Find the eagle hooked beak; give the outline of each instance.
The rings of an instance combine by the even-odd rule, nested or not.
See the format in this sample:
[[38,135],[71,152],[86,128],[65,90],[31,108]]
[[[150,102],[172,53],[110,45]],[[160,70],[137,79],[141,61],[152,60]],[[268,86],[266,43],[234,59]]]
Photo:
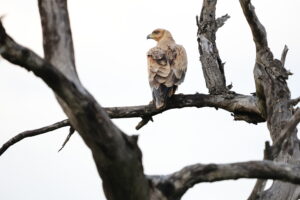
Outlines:
[[147,39],[152,39],[152,34],[148,34],[150,35],[147,35]]

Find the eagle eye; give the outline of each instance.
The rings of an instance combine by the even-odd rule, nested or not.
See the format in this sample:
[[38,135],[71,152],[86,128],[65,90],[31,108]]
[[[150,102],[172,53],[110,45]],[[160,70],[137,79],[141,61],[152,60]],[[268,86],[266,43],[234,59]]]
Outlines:
[[154,32],[153,30],[153,34],[159,34],[161,32],[159,30],[155,30]]

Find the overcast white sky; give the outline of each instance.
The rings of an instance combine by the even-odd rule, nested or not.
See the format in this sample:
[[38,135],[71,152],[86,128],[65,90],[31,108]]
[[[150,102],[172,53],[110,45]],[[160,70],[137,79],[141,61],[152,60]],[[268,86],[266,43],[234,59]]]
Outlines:
[[[189,62],[186,80],[179,88],[179,93],[192,94],[196,92],[207,93],[197,50],[195,16],[200,13],[202,0],[187,0],[183,1],[165,0],[112,0],[108,1],[90,0],[81,1],[69,0],[69,9],[76,55],[77,70],[82,81],[102,106],[126,106],[147,104],[151,99],[151,94],[147,79],[146,60],[145,56],[148,49],[156,43],[145,38],[155,28],[161,27],[170,30],[178,44],[184,45],[187,51]],[[140,135],[139,145],[143,152],[144,169],[147,174],[167,174],[178,170],[187,165],[197,163],[223,163],[261,159],[265,140],[269,140],[269,135],[265,124],[251,125],[244,122],[235,122],[228,112],[206,108],[202,109],[187,108],[179,110],[171,110],[154,117],[154,123],[150,123],[139,131],[133,129],[140,119],[122,119],[114,121],[125,133]],[[63,151],[57,152],[69,131],[65,128],[37,137],[26,139],[12,147],[0,158],[0,199],[11,200],[23,199],[38,200],[68,199],[79,200],[85,199],[94,200],[105,200],[98,175],[89,150],[77,134],[73,136]],[[0,145],[20,132],[48,125],[65,118],[50,89],[40,80],[30,73],[1,59],[0,64]],[[225,69],[228,84],[232,82],[234,91],[248,95],[255,90],[252,72],[255,58],[255,51],[250,30],[244,19],[238,0],[219,1],[217,9],[218,16],[228,13],[231,17],[217,35],[217,43],[222,60],[226,62]],[[300,1],[292,0],[255,0],[254,4],[258,15],[268,32],[269,45],[278,59],[285,43],[289,48],[286,66],[295,74],[288,80],[293,97],[300,96],[300,42],[299,38],[300,32]],[[4,24],[8,32],[15,40],[42,55],[42,41],[40,24],[36,0],[0,0],[0,15],[5,15]],[[235,200],[246,199],[254,184],[255,180],[240,180],[197,185],[184,196],[183,200],[207,199],[212,200],[228,199]]]

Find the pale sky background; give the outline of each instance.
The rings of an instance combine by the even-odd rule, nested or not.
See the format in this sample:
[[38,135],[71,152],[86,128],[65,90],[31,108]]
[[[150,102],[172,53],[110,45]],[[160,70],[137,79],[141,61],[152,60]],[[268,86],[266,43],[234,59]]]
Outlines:
[[[126,106],[147,104],[151,99],[151,94],[147,79],[146,60],[146,53],[149,48],[155,45],[154,41],[146,40],[146,35],[157,27],[169,29],[178,43],[184,45],[187,51],[189,63],[186,80],[179,88],[179,93],[192,94],[196,92],[207,93],[199,59],[196,38],[195,16],[200,14],[202,0],[187,0],[183,1],[165,0],[112,0],[108,1],[90,0],[81,1],[69,0],[69,9],[76,55],[77,70],[83,83],[99,102],[103,106]],[[270,139],[266,124],[250,125],[244,122],[235,122],[228,112],[207,108],[200,109],[192,108],[185,108],[180,110],[171,110],[154,117],[154,123],[150,123],[137,132],[134,127],[141,119],[121,119],[113,121],[126,133],[140,135],[139,145],[143,153],[144,170],[148,174],[167,174],[178,170],[187,165],[198,163],[226,163],[262,159],[264,142]],[[101,187],[101,182],[97,173],[90,151],[76,133],[61,153],[57,152],[68,133],[68,129],[64,128],[41,136],[25,139],[9,149],[0,159],[0,199],[7,200],[54,200],[66,199],[79,200],[85,199],[94,200],[105,200]],[[51,90],[40,80],[20,67],[14,66],[0,58],[0,145],[18,133],[26,130],[35,129],[62,120],[65,116],[57,103]],[[231,17],[217,33],[217,43],[222,60],[225,64],[227,83],[233,83],[233,90],[239,93],[248,94],[255,91],[252,71],[255,58],[255,50],[250,31],[237,0],[227,0],[218,2],[217,11],[218,16],[228,13]],[[293,97],[300,96],[300,47],[299,0],[254,0],[254,4],[258,15],[268,33],[269,45],[278,59],[285,44],[290,48],[285,66],[295,74],[288,81]],[[36,0],[0,0],[0,15],[5,15],[4,24],[8,33],[19,43],[32,49],[43,56],[40,22]],[[235,200],[247,199],[256,180],[238,180],[199,184],[187,192],[182,200],[197,200],[201,199],[214,200],[226,199]]]

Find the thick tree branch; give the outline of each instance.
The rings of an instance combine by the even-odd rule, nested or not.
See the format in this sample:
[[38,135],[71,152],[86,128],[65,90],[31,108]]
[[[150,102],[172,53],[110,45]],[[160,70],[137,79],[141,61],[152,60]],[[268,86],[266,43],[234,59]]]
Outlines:
[[197,22],[198,29],[197,36],[198,45],[200,56],[200,60],[202,64],[202,68],[206,84],[206,86],[209,90],[209,94],[219,94],[226,93],[228,90],[226,86],[226,82],[224,68],[224,63],[221,61],[216,44],[216,32],[224,23],[230,16],[226,15],[216,20],[215,14],[216,8],[217,0],[203,0],[202,8],[200,16],[200,19],[196,18]]
[[[53,90],[63,106],[62,106],[69,119],[71,124],[81,136],[86,144],[91,150],[99,173],[102,178],[104,191],[108,200],[123,200],[125,196],[129,200],[142,199],[149,200],[149,186],[143,172],[143,167],[141,163],[141,153],[137,145],[137,141],[131,137],[127,136],[123,133],[113,124],[104,110],[80,83],[71,79],[62,73],[62,70],[53,66],[28,49],[17,44],[7,35],[1,22],[0,25],[0,48],[4,48],[1,56],[12,63],[19,65],[32,72],[39,77]],[[62,66],[65,62],[59,62]],[[47,11],[51,12],[51,9]]]
[[39,135],[55,130],[63,127],[70,126],[70,124],[68,120],[65,120],[58,122],[51,125],[47,126],[37,129],[33,130],[25,131],[15,136],[8,141],[4,144],[2,146],[0,149],[0,156],[10,147],[16,143],[24,139],[24,138],[31,137]]
[[234,180],[242,178],[248,178],[271,179],[285,181],[297,184],[300,184],[300,167],[296,165],[292,165],[283,163],[278,163],[270,161],[248,161],[250,162],[245,162],[229,164],[206,164],[208,165],[198,164],[188,166],[179,171],[174,173],[167,176],[150,176],[149,178],[152,182],[154,186],[160,190],[162,194],[166,196],[168,200],[175,200],[180,199],[185,192],[196,184],[206,182],[212,182],[226,180]]
[[[199,94],[189,95],[177,94],[179,95],[174,95],[165,108],[161,109],[156,109],[152,104],[146,105],[137,106],[119,107],[108,107],[104,109],[107,113],[111,119],[126,118],[131,118],[140,117],[144,120],[136,127],[140,128],[143,126],[149,121],[156,115],[172,109],[177,109],[189,107],[193,107],[200,108],[205,107],[220,108],[228,111],[232,113],[236,117],[237,115],[240,120],[240,116],[244,116],[244,120],[250,123],[257,123],[265,121],[261,116],[256,105],[256,98],[253,96],[249,96],[238,94],[231,94],[229,99],[228,95],[215,95]],[[65,122],[70,126],[69,120],[66,119]],[[63,146],[66,144],[64,142]]]
[[232,112],[236,119],[240,119],[240,116],[244,116],[244,120],[250,123],[258,123],[264,121],[258,109],[257,104],[256,97],[238,94],[222,95],[211,95],[203,94],[185,95],[179,94],[173,96],[170,100],[165,108],[161,109],[156,109],[152,104],[148,105],[139,106],[123,107],[117,107],[105,108],[106,111],[111,118],[121,118],[144,117],[150,117],[171,109],[190,107],[194,107],[198,108],[207,107],[220,108]]
[[[149,199],[149,186],[143,172],[143,168],[141,158],[141,153],[134,138],[126,136],[120,129],[113,124],[104,110],[81,84],[77,76],[72,75],[72,70],[75,69],[72,39],[68,17],[67,4],[67,0],[39,0],[39,8],[42,22],[45,56],[47,61],[60,69],[73,85],[66,86],[59,84],[62,91],[62,95],[55,91],[61,106],[68,117],[72,125],[81,136],[92,152],[99,173],[102,179],[104,192],[108,200],[129,199],[127,200],[142,199]],[[67,70],[61,70],[63,65],[67,65]],[[51,51],[47,50],[51,47]],[[57,50],[60,54],[56,54]]]
[[75,82],[79,81],[78,78],[75,65],[74,50],[73,44],[70,24],[67,6],[67,1],[63,0],[38,0],[38,6],[40,14],[43,33],[43,43],[44,49],[45,59],[49,62],[55,67],[57,67],[71,80]]

